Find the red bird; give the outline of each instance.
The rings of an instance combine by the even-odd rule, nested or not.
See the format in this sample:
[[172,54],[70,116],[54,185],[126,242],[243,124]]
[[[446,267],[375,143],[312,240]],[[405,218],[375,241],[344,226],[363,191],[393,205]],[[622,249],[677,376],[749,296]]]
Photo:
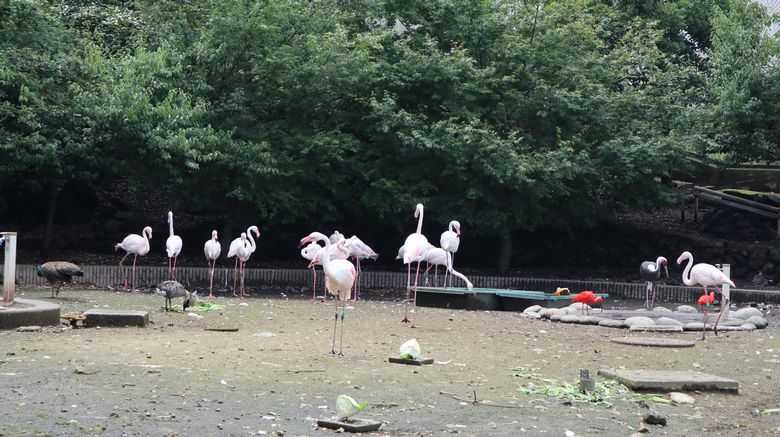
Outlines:
[[707,308],[714,304],[715,292],[710,292],[709,295],[705,294],[700,297],[697,302],[698,304],[703,307],[704,316],[703,325],[703,331],[701,340],[705,340],[705,336],[707,319]]
[[[579,293],[573,297],[572,302],[579,302],[583,304],[583,311],[587,310],[589,316],[589,308],[595,303],[599,303],[603,302],[603,298],[595,296],[595,294],[591,291],[584,291]],[[584,305],[589,305],[586,308]]]

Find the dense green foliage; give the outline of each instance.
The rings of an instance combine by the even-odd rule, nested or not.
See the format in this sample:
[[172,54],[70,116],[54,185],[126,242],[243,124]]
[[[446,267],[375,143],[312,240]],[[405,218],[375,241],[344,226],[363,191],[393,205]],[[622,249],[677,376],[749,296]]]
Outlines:
[[48,233],[56,215],[57,193],[70,182],[101,190],[120,180],[143,191],[159,186],[175,192],[173,207],[209,215],[227,211],[250,211],[271,227],[293,223],[377,220],[383,228],[405,226],[416,202],[425,202],[429,216],[444,224],[452,217],[483,234],[502,235],[543,225],[561,229],[595,222],[622,207],[640,207],[672,199],[664,183],[688,153],[720,153],[740,161],[780,161],[780,73],[778,40],[764,31],[772,20],[762,8],[745,0],[675,0],[660,2],[593,0],[352,0],[348,1],[140,0],[33,2],[0,0],[0,165],[1,203],[11,196],[32,196],[47,201]]

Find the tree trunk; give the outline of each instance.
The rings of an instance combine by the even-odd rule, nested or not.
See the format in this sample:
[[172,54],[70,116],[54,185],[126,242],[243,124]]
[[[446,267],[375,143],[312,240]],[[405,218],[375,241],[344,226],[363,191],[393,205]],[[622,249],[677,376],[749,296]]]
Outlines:
[[503,273],[507,272],[511,264],[512,246],[512,233],[508,226],[504,226],[500,235],[500,250],[497,267],[499,272]]
[[49,185],[49,201],[47,209],[45,226],[41,251],[41,255],[45,257],[49,254],[53,237],[53,230],[54,220],[56,213],[57,202],[61,188],[60,183],[54,182]]

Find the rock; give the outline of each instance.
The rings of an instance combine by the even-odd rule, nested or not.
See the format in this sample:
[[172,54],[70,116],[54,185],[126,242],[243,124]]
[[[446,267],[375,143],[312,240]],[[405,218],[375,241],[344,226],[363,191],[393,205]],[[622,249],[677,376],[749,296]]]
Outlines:
[[683,323],[680,322],[674,319],[666,317],[661,317],[654,322],[658,325],[667,326],[683,326]]
[[563,315],[565,316],[561,316],[560,321],[564,323],[579,323],[580,319],[580,316],[574,315]]
[[695,399],[687,394],[678,392],[670,392],[669,395],[671,400],[678,404],[691,404],[695,403]]
[[677,307],[676,307],[675,311],[683,313],[696,313],[700,312],[694,307],[689,305],[681,305]]
[[671,312],[673,311],[665,307],[653,307],[652,311],[657,312]]
[[738,327],[746,323],[745,322],[745,321],[741,319],[731,319],[726,321],[722,321],[719,323],[719,327],[724,326],[729,326]]
[[651,318],[647,317],[639,316],[634,317],[630,317],[625,320],[625,324],[630,327],[634,325],[651,326],[656,324]]
[[[684,330],[687,331],[702,331],[703,327],[703,323],[701,322],[690,322],[684,325]],[[706,328],[706,330],[712,330],[713,326],[708,324]]]
[[549,317],[551,318],[548,318],[552,321],[561,321],[561,318],[567,315],[565,314],[563,315],[559,314],[555,314]]
[[601,318],[594,316],[580,316],[579,324],[594,325],[599,325],[599,324],[602,320]]
[[762,311],[756,308],[752,307],[745,307],[731,313],[733,316],[740,319],[745,320],[753,316],[764,317],[764,315]]
[[658,414],[649,413],[644,415],[643,420],[646,424],[655,425],[665,426],[667,422],[666,418]]
[[567,313],[565,309],[557,308],[544,308],[546,309],[542,309],[539,313],[543,318],[548,318],[548,319],[553,315],[566,315]]
[[17,329],[18,332],[38,332],[42,330],[41,326],[36,326],[32,325],[34,326],[22,326],[18,328]]
[[757,329],[757,327],[751,323],[745,323],[739,327],[746,331],[752,331],[756,329]]
[[567,306],[571,309],[581,310],[588,305],[585,304],[580,302],[574,302]]
[[625,328],[628,326],[621,320],[620,320],[603,319],[599,321],[598,326],[604,327],[615,328]]
[[629,329],[634,332],[636,331],[655,332],[683,332],[683,326],[659,325],[632,324]]
[[753,316],[746,319],[745,322],[748,323],[755,325],[757,329],[763,329],[767,327],[767,320],[762,317],[757,316]]
[[527,314],[528,313],[537,313],[541,311],[542,309],[543,308],[539,305],[534,305],[525,309],[523,312]]
[[528,318],[535,319],[541,319],[541,315],[539,313],[535,312],[531,312],[529,313],[524,313],[524,316]]

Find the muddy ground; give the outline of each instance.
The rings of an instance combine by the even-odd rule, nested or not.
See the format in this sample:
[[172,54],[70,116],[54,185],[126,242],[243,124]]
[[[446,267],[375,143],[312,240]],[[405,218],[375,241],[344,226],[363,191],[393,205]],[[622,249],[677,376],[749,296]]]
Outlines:
[[[21,288],[19,297],[57,301],[66,312],[100,308],[149,310],[152,323],[148,328],[64,329],[48,326],[40,332],[0,331],[0,389],[2,404],[0,435],[213,436],[267,435],[322,436],[336,432],[316,427],[316,419],[333,417],[336,397],[344,392],[369,405],[359,416],[385,422],[377,435],[400,436],[436,435],[501,436],[536,435],[565,436],[567,429],[581,436],[629,436],[640,428],[640,419],[650,411],[667,418],[667,426],[648,425],[650,435],[688,436],[713,435],[757,436],[780,435],[780,414],[757,414],[758,409],[780,407],[780,319],[770,314],[770,329],[751,333],[729,332],[688,349],[658,349],[611,344],[610,338],[632,335],[628,331],[525,319],[516,313],[419,308],[417,330],[400,323],[404,313],[399,292],[380,299],[351,303],[347,311],[343,358],[330,356],[334,308],[305,299],[303,294],[275,291],[245,299],[217,299],[223,310],[198,313],[202,319],[162,311],[163,297],[142,293],[67,289],[51,300],[49,289]],[[691,391],[694,405],[666,405],[625,392],[607,400],[612,406],[567,401],[542,394],[526,394],[523,389],[545,387],[544,378],[577,383],[580,367],[594,371],[603,366],[636,369],[700,370],[740,381],[741,395]],[[388,357],[397,355],[400,344],[414,336],[423,347],[423,356],[436,359],[433,365],[418,367],[388,363]],[[666,334],[694,340],[696,333]],[[236,332],[206,331],[213,328],[239,328]],[[473,399],[475,395],[480,404],[454,398]]]

